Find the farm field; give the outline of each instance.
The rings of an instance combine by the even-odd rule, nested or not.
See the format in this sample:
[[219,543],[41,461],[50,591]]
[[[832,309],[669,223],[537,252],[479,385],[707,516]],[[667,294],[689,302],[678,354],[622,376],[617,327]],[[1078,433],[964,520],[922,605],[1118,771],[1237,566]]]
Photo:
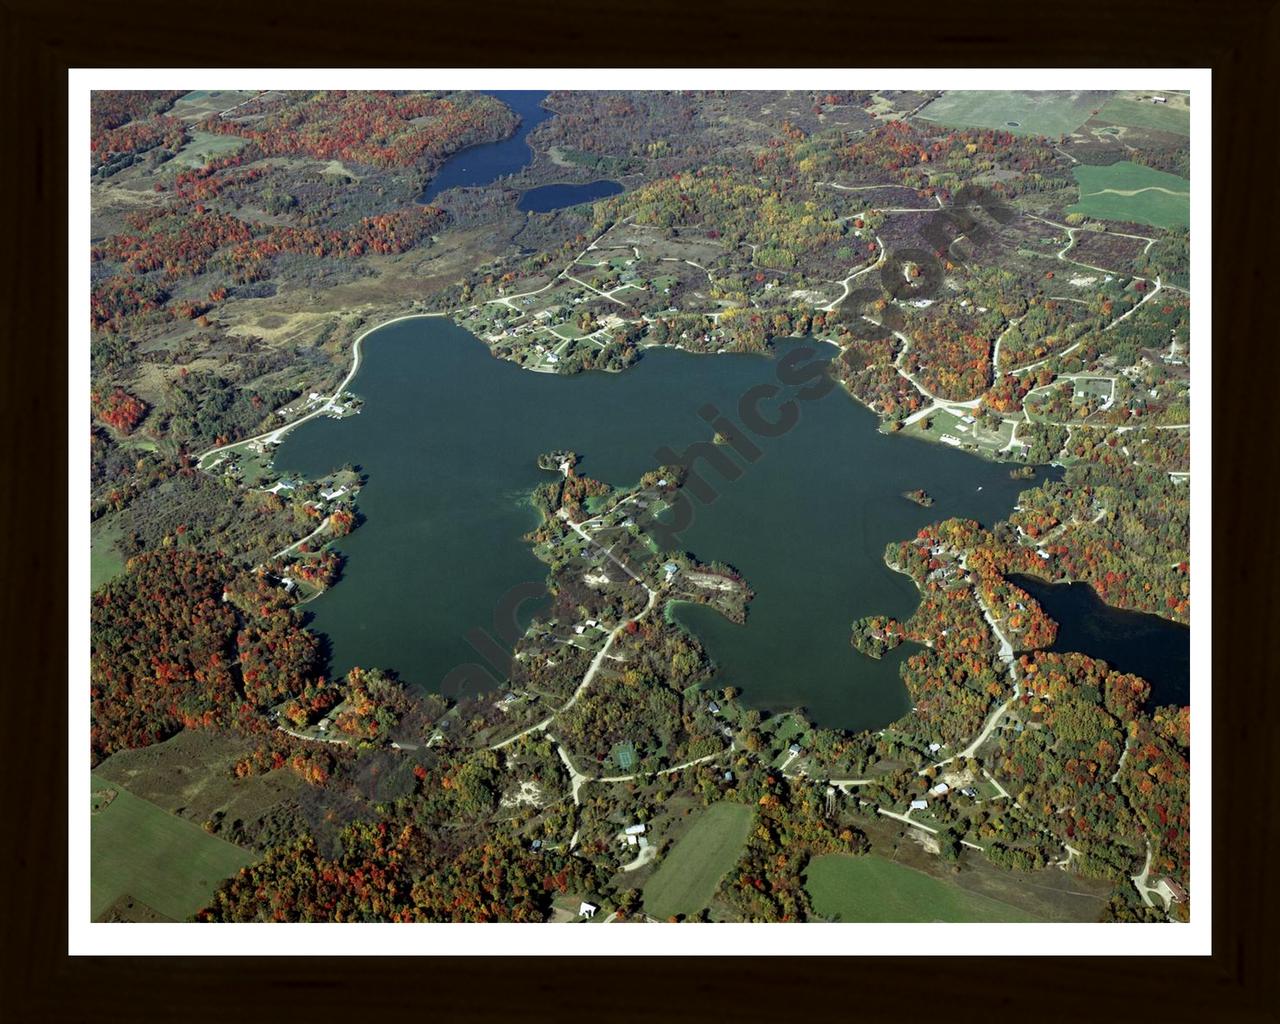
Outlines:
[[1025,922],[1036,920],[1024,911],[994,899],[964,890],[875,855],[856,857],[835,854],[814,858],[806,872],[806,885],[817,918],[851,922]]
[[217,884],[254,860],[252,853],[206,834],[199,826],[171,815],[113,783],[92,776],[91,861],[91,916],[95,920],[120,900],[130,896],[165,917],[177,921],[190,919],[208,900]]
[[1057,93],[1034,93],[1011,91],[976,91],[972,92],[949,92],[926,106],[918,116],[922,119],[950,126],[998,129],[1024,135],[1056,137],[1069,133],[1083,124],[1104,101],[1108,94],[1099,92]]
[[1137,127],[1186,135],[1190,135],[1190,116],[1187,107],[1171,103],[1157,104],[1133,98],[1117,97],[1110,100],[1101,108],[1097,121],[1129,127]]
[[1189,225],[1189,205],[1190,185],[1188,179],[1129,162],[1121,162],[1107,166],[1076,165],[1072,170],[1080,186],[1080,200],[1067,211],[1115,221],[1131,221],[1166,228],[1181,228]]
[[644,888],[644,903],[647,913],[661,921],[678,914],[692,916],[709,904],[721,879],[736,861],[747,836],[754,816],[752,808],[744,804],[721,802],[713,805],[704,811],[688,833],[678,841]]

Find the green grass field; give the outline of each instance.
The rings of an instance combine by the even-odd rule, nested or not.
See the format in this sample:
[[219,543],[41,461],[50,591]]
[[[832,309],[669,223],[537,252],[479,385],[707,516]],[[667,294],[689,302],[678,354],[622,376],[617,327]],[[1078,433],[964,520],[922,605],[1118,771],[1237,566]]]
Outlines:
[[[201,828],[129,793],[119,785],[92,777],[91,858],[91,916],[95,919],[126,894],[173,920],[188,920],[205,905],[218,883],[255,859],[250,852],[205,833]],[[116,794],[105,807],[103,793],[109,790]]]
[[924,108],[917,117],[948,126],[1000,129],[1023,135],[1042,135],[1054,138],[1072,132],[1087,120],[1093,111],[1101,106],[1107,97],[1107,93],[1087,92],[956,91],[947,93]]
[[190,131],[191,141],[178,152],[174,159],[176,163],[195,168],[202,168],[210,159],[231,154],[244,147],[244,141],[236,136],[226,136],[198,131]]
[[676,844],[644,887],[644,905],[647,913],[660,921],[679,914],[693,916],[709,904],[722,878],[737,861],[754,819],[753,808],[744,804],[724,802],[714,804],[702,812],[692,827]]
[[1188,180],[1172,174],[1129,162],[1122,162],[1106,166],[1077,165],[1072,169],[1080,188],[1080,200],[1067,211],[1103,219],[1136,222],[1166,228],[1185,227],[1189,225],[1190,203],[1190,184]]
[[1185,108],[1175,105],[1160,105],[1133,99],[1116,97],[1110,100],[1102,107],[1097,120],[1123,126],[1144,128],[1184,135],[1190,135],[1190,114]]
[[91,529],[90,576],[91,590],[95,591],[104,584],[124,571],[124,558],[114,543],[121,536],[119,527],[99,527]]
[[836,854],[815,858],[806,869],[806,884],[817,918],[847,922],[1024,922],[1037,920],[1024,911],[994,899],[951,885],[920,872],[874,855],[856,857]]

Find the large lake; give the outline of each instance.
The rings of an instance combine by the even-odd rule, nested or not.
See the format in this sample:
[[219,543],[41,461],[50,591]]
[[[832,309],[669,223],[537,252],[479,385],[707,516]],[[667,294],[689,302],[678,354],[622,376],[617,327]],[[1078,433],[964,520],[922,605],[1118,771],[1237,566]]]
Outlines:
[[[573,449],[584,455],[581,472],[625,486],[656,465],[655,451],[665,443],[678,451],[711,435],[696,411],[709,402],[733,414],[743,393],[757,384],[776,383],[776,359],[750,355],[698,355],[656,348],[623,374],[596,372],[569,377],[533,373],[492,357],[481,341],[445,319],[396,322],[365,338],[363,363],[352,388],[366,400],[361,415],[341,420],[318,418],[289,433],[275,460],[279,468],[316,476],[351,461],[370,475],[359,502],[367,521],[340,544],[347,559],[342,582],[310,605],[313,628],[329,636],[335,674],[354,666],[394,668],[410,684],[437,690],[450,669],[481,660],[463,637],[473,626],[490,630],[497,600],[517,583],[546,580],[546,570],[521,537],[539,522],[528,494],[548,476],[536,468],[536,456],[551,449]],[[696,520],[681,536],[683,546],[705,560],[719,559],[740,568],[757,592],[745,625],[733,625],[701,606],[677,606],[675,616],[701,637],[718,666],[717,685],[738,685],[751,704],[777,709],[803,705],[820,724],[856,729],[881,727],[908,710],[898,668],[907,646],[876,662],[854,652],[849,643],[851,621],[872,612],[907,617],[918,603],[915,586],[882,563],[886,543],[910,537],[924,524],[952,516],[971,517],[989,525],[1008,514],[1025,484],[1009,478],[1008,467],[917,440],[881,434],[875,416],[835,389],[823,398],[803,404],[799,425],[778,439],[756,439],[765,454],[732,483],[706,473],[721,495],[711,506],[695,502]],[[926,510],[900,496],[919,486],[936,498]],[[831,347],[814,343],[815,356],[830,357]]]

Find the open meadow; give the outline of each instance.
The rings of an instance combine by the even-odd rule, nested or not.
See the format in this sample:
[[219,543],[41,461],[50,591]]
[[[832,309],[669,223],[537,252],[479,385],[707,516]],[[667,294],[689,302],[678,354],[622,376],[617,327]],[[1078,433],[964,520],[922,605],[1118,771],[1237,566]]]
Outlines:
[[1077,165],[1071,169],[1080,187],[1080,200],[1068,209],[1068,213],[1080,213],[1087,216],[1118,221],[1143,223],[1170,229],[1189,226],[1190,213],[1190,182],[1185,178],[1130,162],[1120,162],[1106,166]]
[[650,915],[662,921],[676,915],[693,916],[709,904],[721,879],[739,858],[754,816],[752,808],[744,804],[723,802],[707,807],[687,834],[678,841],[644,889],[644,907]]
[[917,117],[948,126],[999,129],[1022,135],[1056,137],[1069,133],[1083,124],[1104,101],[1108,94],[1099,92],[1041,93],[1010,91],[968,91],[962,92],[948,92],[925,107]]
[[1110,100],[1102,107],[1097,120],[1103,122],[1129,127],[1145,128],[1182,135],[1190,135],[1190,112],[1184,96],[1167,96],[1164,104],[1153,103],[1150,99],[1142,99],[1136,96],[1118,96]]
[[254,860],[252,853],[207,834],[198,826],[175,816],[113,784],[94,776],[92,782],[91,855],[91,915],[95,920],[119,902],[130,898],[169,920],[188,920],[208,902],[217,884]]
[[814,858],[806,871],[806,887],[812,900],[816,919],[849,922],[1021,922],[1036,920],[1026,912],[1005,903],[945,883],[920,872],[874,855],[858,857],[835,854]]

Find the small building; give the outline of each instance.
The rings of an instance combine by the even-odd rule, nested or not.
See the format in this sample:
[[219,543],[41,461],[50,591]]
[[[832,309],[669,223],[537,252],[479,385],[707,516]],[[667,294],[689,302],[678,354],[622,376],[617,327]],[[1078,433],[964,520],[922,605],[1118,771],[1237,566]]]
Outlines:
[[923,810],[927,809],[927,800],[922,799],[911,800],[910,806],[910,810]]
[[1181,885],[1172,879],[1165,877],[1156,883],[1155,889],[1167,903],[1184,903],[1187,898],[1187,893]]
[[732,770],[726,770],[723,777],[725,781],[730,782],[734,781],[734,776]]
[[625,835],[642,835],[646,830],[646,825],[641,823],[629,826],[623,830]]
[[941,744],[937,742],[933,742],[928,745],[928,749],[930,753],[937,753],[941,748]]
[[713,715],[719,715],[721,710],[719,705],[714,701],[710,701],[707,706],[709,713]]
[[1042,549],[1037,549],[1037,555],[1043,560],[1049,560],[1051,557],[1050,553],[1046,550],[1041,548]]
[[578,909],[578,917],[584,919],[592,919],[599,908],[594,904],[586,901],[582,901]]
[[577,625],[573,628],[576,634],[581,635],[584,633],[585,629],[584,625]]
[[972,798],[977,798],[977,792],[975,788],[971,786],[966,786],[959,791],[965,796]]
[[799,744],[794,743],[789,746],[789,753],[793,755],[798,755],[801,751]]
[[321,732],[326,732],[330,724],[330,720],[327,716],[320,719],[318,726],[318,730]]
[[930,794],[936,796],[942,796],[949,792],[949,787],[945,782],[940,782],[929,790]]

